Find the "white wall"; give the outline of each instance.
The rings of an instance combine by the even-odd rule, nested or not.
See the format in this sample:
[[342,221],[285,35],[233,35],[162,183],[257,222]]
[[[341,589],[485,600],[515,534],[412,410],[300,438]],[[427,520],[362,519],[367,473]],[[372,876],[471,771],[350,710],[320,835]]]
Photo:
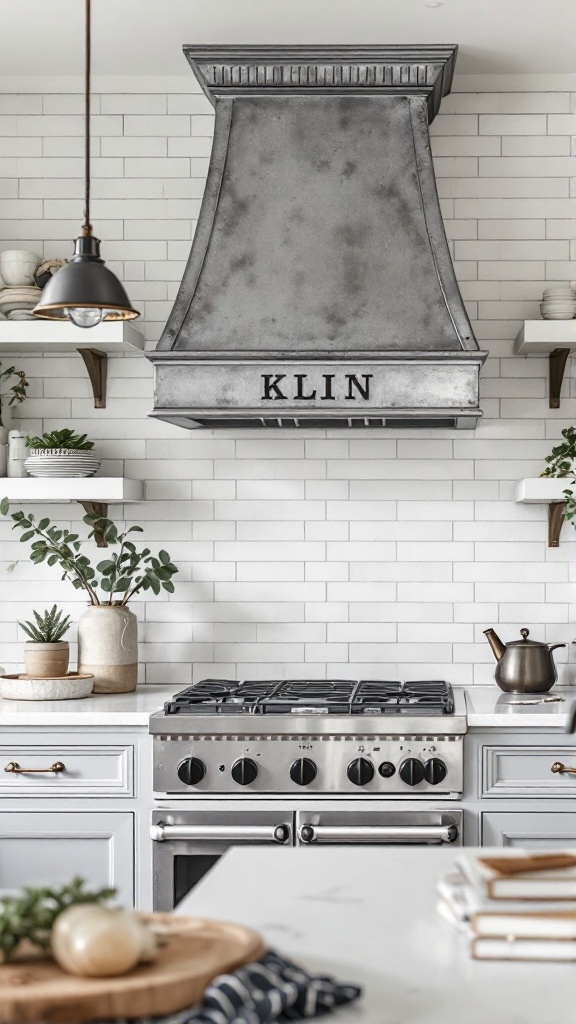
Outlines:
[[[481,630],[495,624],[506,640],[527,624],[536,639],[570,641],[574,635],[573,532],[566,525],[559,550],[546,548],[546,507],[514,504],[514,481],[541,472],[544,457],[576,411],[567,378],[560,411],[547,409],[547,359],[512,357],[512,342],[523,318],[536,317],[543,286],[576,278],[574,231],[570,147],[576,124],[568,92],[553,78],[533,80],[534,92],[519,91],[527,79],[498,79],[500,93],[459,91],[446,99],[432,130],[438,186],[459,282],[481,347],[489,349],[481,390],[484,418],[475,433],[442,431],[183,431],[145,418],[151,406],[151,367],[143,357],[111,359],[108,409],[95,412],[80,358],[17,359],[31,378],[30,396],[20,414],[25,427],[36,432],[70,424],[95,439],[106,471],[146,479],[146,504],[126,508],[126,514],[146,526],[145,540],[166,547],[181,568],[174,596],[134,604],[142,621],[142,681],[182,684],[205,675],[383,675],[387,677],[444,677],[455,683],[488,682],[494,666]],[[139,93],[117,94],[112,83],[94,101],[93,221],[109,266],[125,281],[131,300],[143,313],[140,326],[153,348],[175,296],[198,214],[210,148],[211,108],[189,78],[178,92],[157,92],[153,81]],[[82,216],[81,97],[52,91],[44,80],[41,92],[0,95],[0,248],[28,248],[46,256],[69,255]],[[14,621],[56,600],[77,617],[83,604],[56,571],[21,560],[11,576],[6,565],[26,552],[6,523],[0,524],[0,663],[17,671],[21,637]],[[49,510],[60,522],[81,516],[78,506],[61,505]],[[569,665],[561,677],[573,680]]]

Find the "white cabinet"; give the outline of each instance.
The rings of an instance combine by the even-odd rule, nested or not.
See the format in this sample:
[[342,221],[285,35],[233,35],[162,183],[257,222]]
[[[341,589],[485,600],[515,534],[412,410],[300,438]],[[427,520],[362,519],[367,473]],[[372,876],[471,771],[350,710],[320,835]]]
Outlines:
[[127,812],[38,810],[4,811],[1,816],[0,847],[0,892],[5,893],[17,890],[24,886],[60,885],[68,883],[75,875],[84,878],[91,887],[109,886],[117,889],[119,901],[129,906],[134,902],[134,814]]
[[563,848],[576,845],[576,816],[574,812],[558,810],[550,812],[543,809],[534,811],[521,811],[485,812],[481,813],[481,845],[486,846],[522,847],[533,849]]
[[[150,738],[145,726],[120,729],[112,727],[71,725],[54,727],[3,727],[0,745],[0,893],[12,892],[28,885],[65,885],[75,876],[83,877],[90,888],[113,887],[124,906],[152,907],[151,881],[152,871],[149,831],[152,803],[152,758]],[[63,771],[49,771],[54,762],[64,765]],[[10,770],[16,763],[23,771]]]
[[545,850],[576,845],[576,775],[551,770],[558,761],[569,767],[576,767],[576,745],[574,738],[557,729],[519,729],[502,727],[497,729],[470,730],[465,738],[465,845],[521,847]]

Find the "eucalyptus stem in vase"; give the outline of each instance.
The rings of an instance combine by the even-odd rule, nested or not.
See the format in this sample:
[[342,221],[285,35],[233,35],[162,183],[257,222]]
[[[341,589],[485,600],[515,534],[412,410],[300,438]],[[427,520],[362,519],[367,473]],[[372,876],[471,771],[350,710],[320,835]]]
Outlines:
[[79,656],[77,672],[94,675],[94,692],[126,692],[135,689],[137,680],[137,618],[126,606],[138,594],[150,591],[156,596],[162,592],[174,593],[173,575],[178,572],[167,551],[159,550],[157,557],[146,547],[139,550],[129,536],[144,530],[135,524],[121,532],[111,519],[92,514],[84,516],[84,521],[90,530],[88,540],[100,533],[114,550],[94,568],[88,557],[81,553],[82,543],[78,534],[56,526],[46,517],[37,521],[32,513],[9,513],[9,501],[5,497],[0,503],[0,514],[12,516],[13,528],[22,531],[21,542],[31,541],[31,561],[36,564],[46,561],[49,566],[59,565],[63,579],[68,579],[74,588],[86,592],[90,605],[80,618],[78,629]]
[[3,417],[3,410],[8,409],[17,404],[21,404],[26,399],[26,390],[29,385],[24,372],[16,370],[13,365],[3,370],[0,362],[0,477],[6,476],[7,464],[8,421],[5,410]]

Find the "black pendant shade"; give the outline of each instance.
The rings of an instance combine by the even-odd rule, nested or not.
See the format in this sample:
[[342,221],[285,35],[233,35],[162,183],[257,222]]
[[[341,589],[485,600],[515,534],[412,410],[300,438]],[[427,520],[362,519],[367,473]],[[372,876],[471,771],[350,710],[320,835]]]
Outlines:
[[[80,326],[91,326],[101,321],[125,320],[137,318],[140,314],[133,309],[125,290],[119,280],[105,265],[99,254],[100,240],[90,235],[76,238],[74,255],[69,263],[56,272],[43,290],[40,300],[32,313],[41,318],[63,320],[71,319]],[[83,315],[88,322],[80,323]]]
[[90,219],[90,115],[91,47],[91,0],[85,0],[85,120],[84,174],[85,188],[84,223],[81,236],[76,239],[74,255],[68,264],[62,267],[50,280],[43,291],[39,302],[32,312],[36,317],[63,321],[70,320],[79,327],[88,328],[95,326],[101,322],[134,319],[140,315],[131,305],[127,295],[119,280],[105,265],[99,254],[100,240],[93,236]]

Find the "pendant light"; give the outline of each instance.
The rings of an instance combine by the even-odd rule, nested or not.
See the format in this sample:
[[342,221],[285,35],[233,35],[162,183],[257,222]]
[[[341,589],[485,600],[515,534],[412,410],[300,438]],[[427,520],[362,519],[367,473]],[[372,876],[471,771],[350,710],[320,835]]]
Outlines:
[[90,86],[91,64],[91,0],[85,0],[85,188],[84,221],[81,234],[75,241],[75,250],[70,262],[57,271],[44,288],[39,302],[33,311],[34,315],[41,318],[56,320],[70,320],[79,327],[88,328],[105,321],[134,319],[140,315],[131,305],[128,297],[120,281],[105,265],[99,254],[100,241],[93,235],[90,220]]

